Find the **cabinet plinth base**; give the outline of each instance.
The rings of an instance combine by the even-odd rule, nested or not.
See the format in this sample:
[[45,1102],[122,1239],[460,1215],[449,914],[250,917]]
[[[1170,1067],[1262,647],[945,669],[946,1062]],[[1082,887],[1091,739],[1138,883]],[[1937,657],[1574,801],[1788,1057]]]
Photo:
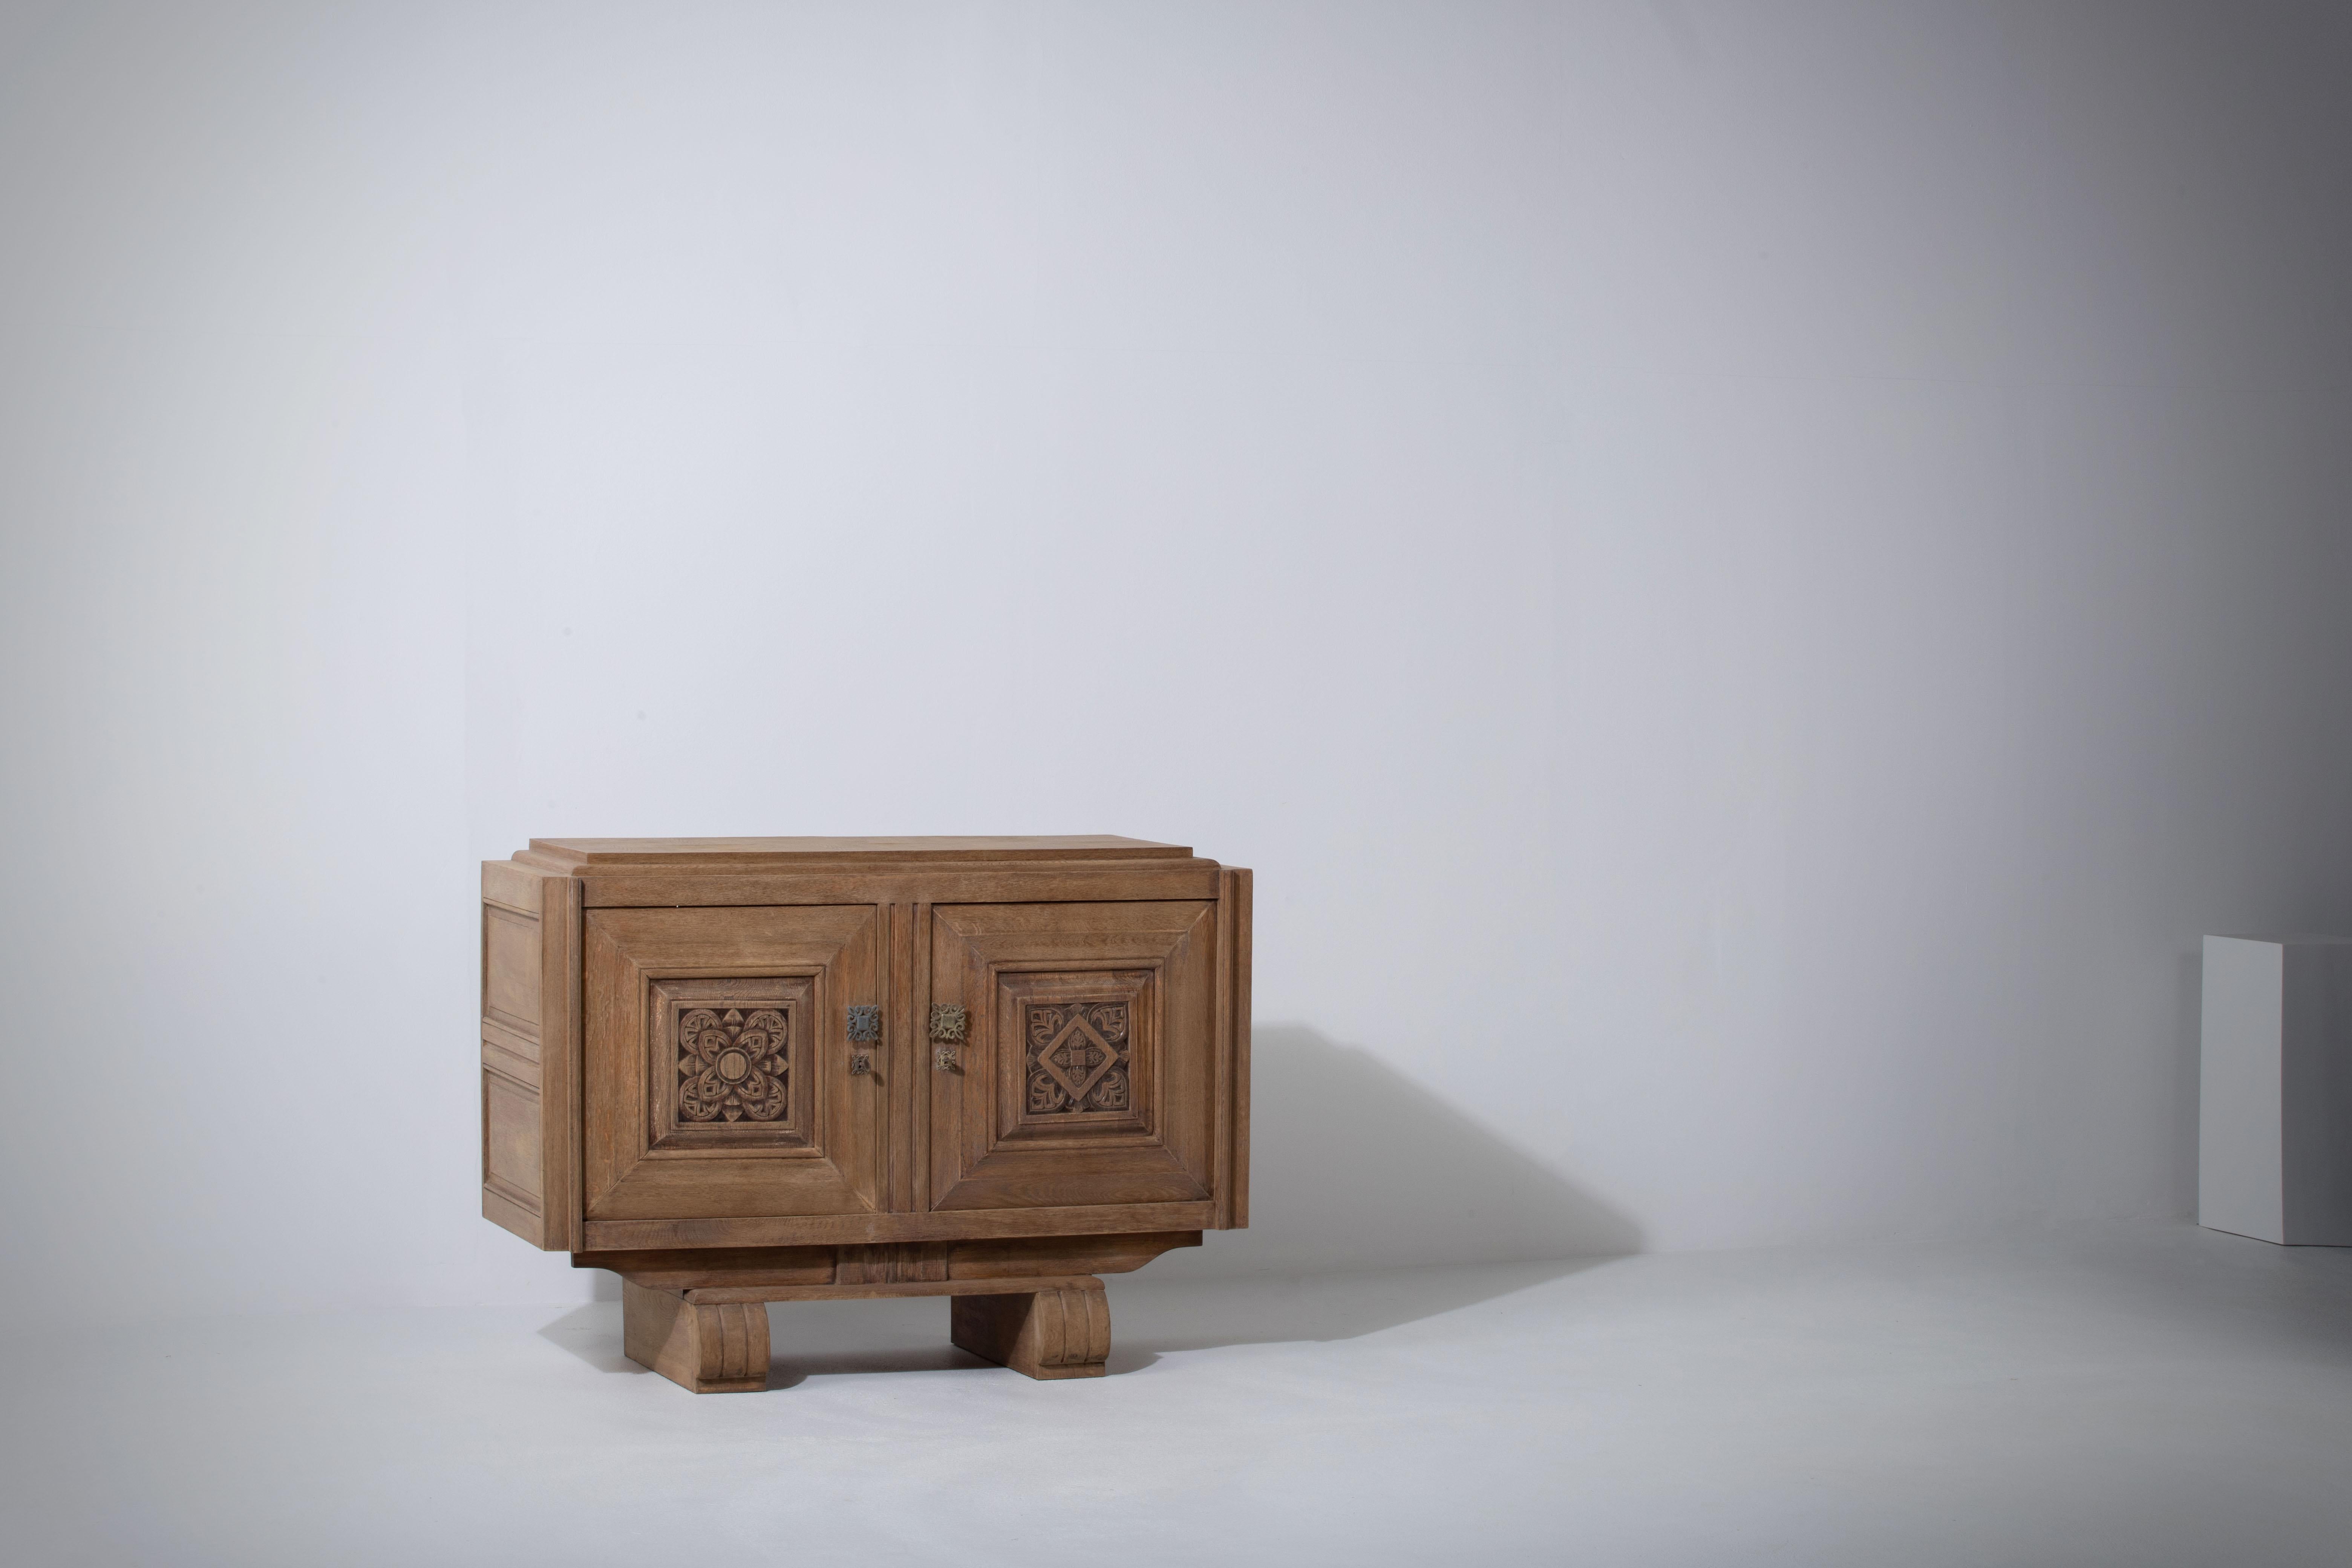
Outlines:
[[1197,1234],[1165,1233],[1079,1242],[1044,1240],[953,1253],[948,1248],[849,1248],[768,1253],[575,1255],[575,1263],[611,1268],[623,1274],[624,1340],[629,1358],[697,1393],[760,1391],[765,1387],[770,1343],[766,1302],[925,1296],[950,1296],[951,1342],[973,1354],[1043,1381],[1103,1376],[1109,1348],[1109,1313],[1102,1280],[1069,1266],[1091,1261],[1105,1271],[1131,1268],[1172,1246],[1197,1245]]
[[679,1292],[652,1289],[624,1280],[624,1349],[628,1357],[697,1394],[763,1391],[767,1382],[770,1340],[765,1306],[757,1302],[693,1303]]
[[1019,1294],[958,1295],[952,1300],[950,1337],[956,1346],[1039,1380],[1105,1376],[1109,1348],[1109,1319],[1105,1290],[1099,1280],[1088,1279]]

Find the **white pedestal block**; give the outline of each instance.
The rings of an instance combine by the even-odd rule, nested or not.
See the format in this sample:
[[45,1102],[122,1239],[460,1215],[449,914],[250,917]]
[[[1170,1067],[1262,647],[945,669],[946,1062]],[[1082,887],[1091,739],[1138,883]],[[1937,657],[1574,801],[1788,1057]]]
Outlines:
[[2209,936],[2204,939],[2200,1066],[2199,1221],[2208,1227],[2288,1245],[2352,1246],[2352,938],[2245,938]]

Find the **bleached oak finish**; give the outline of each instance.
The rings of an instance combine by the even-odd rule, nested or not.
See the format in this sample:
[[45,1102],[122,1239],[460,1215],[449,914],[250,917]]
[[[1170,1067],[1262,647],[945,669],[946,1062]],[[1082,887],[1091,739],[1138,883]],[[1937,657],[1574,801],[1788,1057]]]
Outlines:
[[483,1210],[486,1216],[547,1250],[585,1245],[577,1177],[581,888],[576,880],[495,861],[485,866],[482,905],[481,1087]]
[[697,1304],[677,1292],[652,1289],[624,1280],[624,1350],[630,1358],[696,1393],[757,1392],[766,1387],[770,1352],[769,1328],[764,1306],[754,1300]]
[[1105,836],[1013,838],[545,839],[482,870],[482,1198],[485,1215],[533,1243],[623,1275],[627,1353],[698,1392],[764,1385],[767,1301],[929,1294],[951,1297],[956,1342],[1035,1377],[1101,1375],[1109,1324],[1099,1279],[1247,1220],[1251,875],[1170,845]]
[[818,868],[867,861],[928,866],[944,863],[1028,864],[1097,860],[1121,862],[1194,859],[1189,847],[1114,836],[1041,836],[979,837],[925,836],[918,837],[804,837],[686,838],[587,838],[536,839],[513,859],[567,870],[579,866],[639,867],[656,871],[701,867],[727,869],[747,867],[803,866]]
[[903,1245],[657,1250],[575,1253],[573,1267],[607,1268],[643,1287],[702,1294],[717,1289],[767,1290],[764,1300],[822,1299],[885,1289],[891,1293],[945,1294],[1001,1292],[1008,1280],[1039,1280],[1132,1271],[1171,1249],[1202,1245],[1200,1231],[1075,1237],[1035,1237]]
[[952,1302],[950,1338],[960,1348],[1040,1380],[1105,1376],[1111,1325],[1102,1282],[1090,1279],[1023,1293],[958,1296]]

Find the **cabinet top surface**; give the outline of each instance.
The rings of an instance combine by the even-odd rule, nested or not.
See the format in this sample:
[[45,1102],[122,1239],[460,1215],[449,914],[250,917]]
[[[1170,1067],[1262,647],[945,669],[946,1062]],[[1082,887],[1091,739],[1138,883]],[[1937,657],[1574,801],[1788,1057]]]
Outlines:
[[1072,836],[717,837],[695,838],[534,838],[517,859],[596,871],[697,868],[781,868],[832,861],[1012,863],[1083,860],[1154,861],[1191,859],[1191,847],[1108,835]]

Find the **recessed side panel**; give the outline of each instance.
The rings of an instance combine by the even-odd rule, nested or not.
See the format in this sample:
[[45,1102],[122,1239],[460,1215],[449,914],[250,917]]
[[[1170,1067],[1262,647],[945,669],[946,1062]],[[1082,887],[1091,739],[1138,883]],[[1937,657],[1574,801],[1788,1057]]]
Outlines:
[[541,945],[540,919],[486,902],[483,906],[483,955],[482,1016],[513,1030],[536,1036],[541,1024]]
[[511,1204],[537,1212],[543,1208],[545,1198],[540,1097],[536,1089],[487,1068],[482,1074],[483,1164],[485,1187]]

